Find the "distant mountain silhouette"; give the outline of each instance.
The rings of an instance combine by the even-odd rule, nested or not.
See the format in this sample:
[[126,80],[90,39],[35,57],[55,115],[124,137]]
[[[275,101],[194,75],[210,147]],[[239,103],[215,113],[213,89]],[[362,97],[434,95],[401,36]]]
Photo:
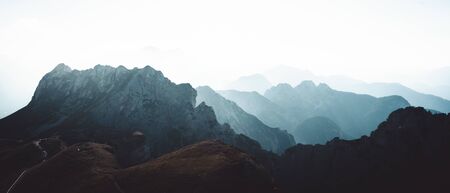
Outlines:
[[272,85],[263,75],[259,74],[252,74],[254,75],[245,76],[241,77],[238,79],[232,82],[227,85],[227,89],[232,89],[242,91],[255,91],[263,95],[265,91],[271,87],[272,87]]
[[361,84],[355,85],[351,87],[350,91],[360,93],[364,93],[380,97],[382,96],[397,95],[404,97],[411,105],[416,106],[421,106],[430,109],[436,110],[442,112],[446,112],[444,113],[450,112],[450,101],[443,98],[428,94],[424,94],[411,89],[407,87],[397,83],[367,83],[365,84]]
[[313,193],[320,192],[402,192],[450,192],[450,187],[447,181],[450,176],[450,139],[450,114],[438,114],[434,115],[422,108],[409,107],[404,109],[400,109],[390,114],[388,119],[379,125],[377,129],[368,137],[350,141],[336,139],[329,142],[325,145],[298,145],[287,150],[279,162],[280,170],[277,170],[277,179],[288,192],[309,192]]
[[292,134],[300,124],[307,119],[317,116],[320,116],[328,118],[337,124],[345,135],[341,136],[349,139],[358,137],[369,134],[373,129],[393,111],[399,108],[409,106],[408,101],[398,96],[394,96],[377,98],[367,95],[363,95],[333,90],[325,84],[320,84],[317,86],[311,81],[305,81],[294,88],[287,84],[280,84],[268,90],[264,96],[254,92],[228,91],[219,91],[219,93],[228,99],[237,103],[241,108],[257,117],[269,126],[286,129]]
[[277,128],[272,128],[264,124],[253,115],[249,114],[242,109],[235,103],[226,99],[207,86],[206,86],[196,88],[197,92],[197,103],[205,102],[208,105],[212,107],[216,115],[218,121],[223,124],[227,122],[236,133],[243,134],[259,142],[264,149],[272,151],[276,153],[283,153],[285,149],[295,144],[293,136]]
[[121,66],[117,68],[98,65],[91,69],[80,71],[71,69],[64,64],[60,64],[52,71],[44,76],[35,92],[31,102],[25,107],[12,115],[0,120],[0,131],[2,138],[29,140],[54,136],[58,136],[64,141],[70,144],[86,141],[98,142],[110,144],[118,150],[119,161],[125,165],[131,165],[163,154],[193,143],[208,139],[219,139],[225,142],[249,151],[260,151],[260,145],[255,141],[243,135],[239,135],[226,125],[219,124],[211,107],[201,104],[196,107],[196,91],[188,84],[174,84],[161,73],[148,66],[142,69],[136,68],[129,70]]
[[293,124],[288,130],[292,131],[305,120],[312,117],[319,116],[327,117],[337,124],[350,138],[357,138],[363,135],[367,135],[382,121],[393,111],[399,108],[409,106],[408,102],[400,96],[393,96],[377,98],[367,95],[363,95],[347,92],[337,91],[322,83],[317,86],[311,81],[305,81],[294,88],[287,84],[281,84],[266,91],[264,96],[285,110],[284,116]]
[[221,95],[227,99],[232,101],[236,103],[240,107],[247,112],[255,116],[268,126],[273,127],[277,127],[285,129],[290,127],[290,123],[283,116],[283,109],[260,94],[256,92],[248,92],[232,90],[224,90],[222,91],[216,91]]
[[423,86],[419,88],[421,88],[420,92],[424,93],[428,93],[437,96],[441,96],[446,100],[450,100],[450,85],[441,85],[437,86]]
[[297,85],[301,83],[302,81],[306,80],[310,80],[317,81],[318,76],[317,76],[310,71],[306,70],[302,70],[294,67],[283,65],[281,65],[274,68],[268,70],[263,73],[262,73],[272,84],[276,85],[282,83],[286,83],[292,85]]
[[418,91],[424,93],[426,93],[438,96],[445,98],[446,100],[450,100],[450,66],[440,68],[430,71],[426,72],[422,72],[420,76],[416,79],[419,79],[413,81],[421,82],[415,87],[414,88]]
[[[369,83],[344,76],[335,75],[329,76],[319,76],[307,70],[301,70],[297,68],[288,66],[279,66],[270,70],[269,70],[258,76],[263,76],[273,84],[275,85],[285,83],[295,86],[306,80],[311,80],[317,83],[325,83],[336,90],[358,93],[359,94],[367,94],[379,97],[398,95],[404,97],[412,106],[420,106],[442,112],[450,112],[450,82],[448,74],[450,74],[450,67],[442,68],[431,72],[423,76],[422,79],[426,82],[431,82],[432,86],[419,86],[421,93],[415,90],[398,83],[386,83],[382,82],[378,83]],[[257,87],[251,88],[247,86],[245,90],[242,90],[237,87],[229,87],[232,89],[243,91],[256,91]]]
[[318,116],[325,117],[329,119],[340,127],[345,135],[341,136],[347,138],[356,138],[368,134],[393,111],[399,108],[409,106],[408,101],[398,96],[393,96],[377,98],[371,96],[338,91],[332,89],[325,84],[320,84],[317,86],[311,81],[304,81],[294,88],[287,84],[280,84],[266,91],[265,97],[255,92],[229,91],[219,91],[219,93],[229,100],[236,102],[241,108],[257,117],[269,126],[286,129],[292,134],[300,124],[307,119]]
[[343,133],[338,125],[328,118],[319,116],[307,119],[300,124],[293,132],[293,134],[297,143],[306,144],[324,144],[334,138],[348,138]]

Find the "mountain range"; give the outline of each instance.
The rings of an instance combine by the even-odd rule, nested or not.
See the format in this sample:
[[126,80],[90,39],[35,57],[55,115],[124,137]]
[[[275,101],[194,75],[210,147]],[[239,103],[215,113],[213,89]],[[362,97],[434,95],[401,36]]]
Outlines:
[[363,84],[358,84],[351,87],[350,86],[348,90],[359,93],[365,93],[374,96],[382,97],[380,96],[398,95],[403,97],[408,100],[411,104],[415,106],[421,106],[429,109],[447,113],[450,112],[450,101],[440,97],[429,94],[420,93],[414,90],[402,85],[398,83],[367,83]]
[[[241,193],[254,192],[269,193],[326,192],[450,192],[450,187],[447,182],[450,174],[450,114],[432,112],[422,107],[410,107],[407,101],[400,96],[376,97],[333,90],[326,84],[316,84],[306,81],[293,88],[287,84],[281,84],[268,90],[264,96],[254,92],[223,91],[217,92],[208,87],[193,88],[188,84],[174,84],[159,71],[150,67],[130,69],[98,65],[91,69],[79,71],[61,64],[42,78],[30,103],[22,109],[0,120],[0,191],[9,193],[42,192],[95,193],[118,192],[182,193],[231,192]],[[300,144],[293,145],[293,136],[272,124],[290,125],[288,132],[292,132]]]
[[[393,96],[377,98],[371,96],[333,90],[328,85],[324,84],[315,85],[312,81],[304,81],[294,88],[287,84],[280,84],[267,90],[264,96],[259,96],[255,93],[231,91],[220,92],[226,98],[235,102],[246,111],[253,114],[269,125],[286,129],[291,133],[305,120],[318,116],[327,118],[342,128],[342,132],[346,138],[353,139],[370,133],[383,120],[393,111],[399,108],[409,106],[408,102],[400,96]],[[275,117],[282,117],[282,119],[274,120]],[[272,115],[274,116],[260,116],[263,115]],[[265,117],[270,117],[269,121]],[[252,107],[260,107],[255,109]]]
[[[226,88],[231,90],[246,91],[257,91],[263,95],[265,91],[261,91],[262,86],[254,83],[262,79],[266,82],[271,82],[272,86],[268,86],[265,82],[263,88],[267,90],[274,85],[285,83],[295,86],[301,83],[301,82],[310,80],[317,83],[324,83],[337,90],[357,93],[362,94],[367,94],[378,97],[382,97],[394,95],[398,95],[404,97],[412,106],[419,106],[445,113],[450,112],[450,99],[446,96],[450,96],[447,88],[450,88],[449,82],[447,77],[450,69],[446,68],[431,72],[425,75],[421,78],[426,82],[431,82],[437,86],[433,87],[420,84],[421,91],[429,92],[430,94],[423,93],[410,88],[399,83],[395,83],[379,82],[369,83],[344,76],[335,75],[331,76],[319,76],[307,70],[302,70],[288,66],[279,66],[279,67],[272,69],[260,74],[245,76],[245,79],[239,79],[235,81]],[[246,85],[245,89],[234,85],[242,85]],[[249,85],[255,85],[253,89]],[[257,77],[252,80],[252,77]],[[250,82],[254,84],[247,84]]]
[[[80,71],[71,69],[64,64],[60,64],[53,70],[44,76],[37,88],[31,101],[26,107],[7,117],[0,120],[0,130],[2,138],[27,140],[31,139],[57,136],[67,143],[72,144],[87,141],[105,143],[117,148],[120,164],[130,165],[154,158],[184,146],[208,139],[219,139],[227,143],[243,148],[259,149],[260,145],[255,141],[243,135],[236,134],[229,126],[218,124],[212,108],[203,104],[196,106],[196,91],[188,84],[174,84],[161,73],[148,66],[142,69],[133,69],[129,70],[123,67],[116,68],[98,65],[91,69]],[[141,134],[136,138],[135,133]]]

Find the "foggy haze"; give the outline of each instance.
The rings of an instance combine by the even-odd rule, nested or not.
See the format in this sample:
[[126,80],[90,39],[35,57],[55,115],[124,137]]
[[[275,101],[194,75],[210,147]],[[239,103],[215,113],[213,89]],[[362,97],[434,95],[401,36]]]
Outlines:
[[[367,82],[398,82],[420,91],[445,97],[450,84],[448,78],[450,62],[450,3],[446,1],[410,1],[406,0],[358,1],[268,1],[125,1],[47,1],[0,1],[0,117],[6,116],[24,106],[29,102],[40,79],[59,63],[64,63],[75,69],[86,69],[98,64],[117,66],[122,65],[128,68],[150,66],[162,72],[175,83],[189,82],[194,86],[208,85],[216,89],[226,88],[229,83],[241,77],[257,73],[268,74],[281,66],[288,66],[323,77],[338,75]],[[272,85],[278,83],[271,80]]]

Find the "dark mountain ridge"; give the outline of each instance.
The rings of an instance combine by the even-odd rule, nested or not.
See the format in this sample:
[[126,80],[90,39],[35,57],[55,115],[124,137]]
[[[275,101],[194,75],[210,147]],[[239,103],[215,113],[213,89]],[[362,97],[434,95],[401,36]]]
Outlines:
[[365,137],[355,140],[345,140],[335,139],[324,145],[304,145],[300,144],[287,150],[280,160],[277,176],[283,187],[292,192],[360,192],[364,189],[364,192],[448,192],[450,187],[446,181],[450,175],[450,156],[448,152],[450,148],[450,114],[433,114],[422,108],[406,107],[408,108],[397,110],[390,114],[387,120],[380,124],[376,130],[371,133],[370,137]]
[[[72,193],[93,192],[97,193],[150,192],[158,193],[163,192],[173,193],[194,192],[198,193],[219,192],[238,192],[242,193],[249,192],[274,192],[275,185],[272,180],[268,171],[254,160],[254,158],[243,152],[219,141],[209,140],[184,147],[178,150],[164,155],[156,159],[128,168],[121,168],[116,159],[114,149],[108,145],[93,143],[82,143],[63,148],[59,153],[25,171],[21,176],[16,176],[17,181],[11,191],[17,193],[40,192],[53,193],[68,192]],[[5,188],[10,187],[12,183],[3,184]],[[0,190],[7,190],[0,186]]]
[[[0,163],[16,164],[16,168],[29,168],[22,177],[17,178],[23,169],[18,171],[10,170],[0,180],[3,190],[11,186],[13,179],[18,179],[13,192],[84,192],[88,191],[99,192],[313,192],[433,192],[442,193],[450,191],[447,180],[450,176],[450,114],[433,114],[422,108],[408,107],[394,111],[370,136],[354,140],[335,139],[324,145],[298,145],[288,149],[282,156],[276,156],[270,171],[254,157],[221,142],[215,141],[207,141],[188,146],[150,161],[124,169],[116,162],[114,149],[106,145],[91,143],[75,144],[67,148],[56,140],[44,140],[41,145],[50,153],[46,161],[42,161],[41,150],[34,145],[17,143],[10,140],[0,140]],[[28,162],[19,162],[24,155],[28,156]]]

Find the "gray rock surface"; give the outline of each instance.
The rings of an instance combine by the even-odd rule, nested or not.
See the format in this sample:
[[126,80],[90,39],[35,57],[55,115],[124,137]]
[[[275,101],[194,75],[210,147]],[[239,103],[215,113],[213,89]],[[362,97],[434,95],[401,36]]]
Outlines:
[[[91,69],[81,71],[72,69],[64,64],[59,64],[54,70],[45,75],[40,82],[30,103],[24,108],[0,121],[0,132],[3,138],[8,138],[29,140],[40,137],[51,136],[60,136],[65,141],[71,144],[83,141],[92,141],[110,144],[114,147],[132,147],[132,149],[120,150],[125,154],[139,154],[143,156],[121,155],[126,158],[136,158],[129,160],[122,160],[125,165],[133,164],[171,151],[183,146],[207,139],[218,139],[246,150],[253,151],[259,150],[259,144],[245,136],[236,134],[226,125],[222,125],[218,123],[211,108],[203,104],[196,107],[196,91],[188,84],[175,84],[168,79],[160,72],[148,66],[141,69],[134,68],[130,70],[120,66],[116,68],[98,65]],[[128,142],[127,138],[136,132],[140,132],[145,142],[132,146],[122,144]]]

